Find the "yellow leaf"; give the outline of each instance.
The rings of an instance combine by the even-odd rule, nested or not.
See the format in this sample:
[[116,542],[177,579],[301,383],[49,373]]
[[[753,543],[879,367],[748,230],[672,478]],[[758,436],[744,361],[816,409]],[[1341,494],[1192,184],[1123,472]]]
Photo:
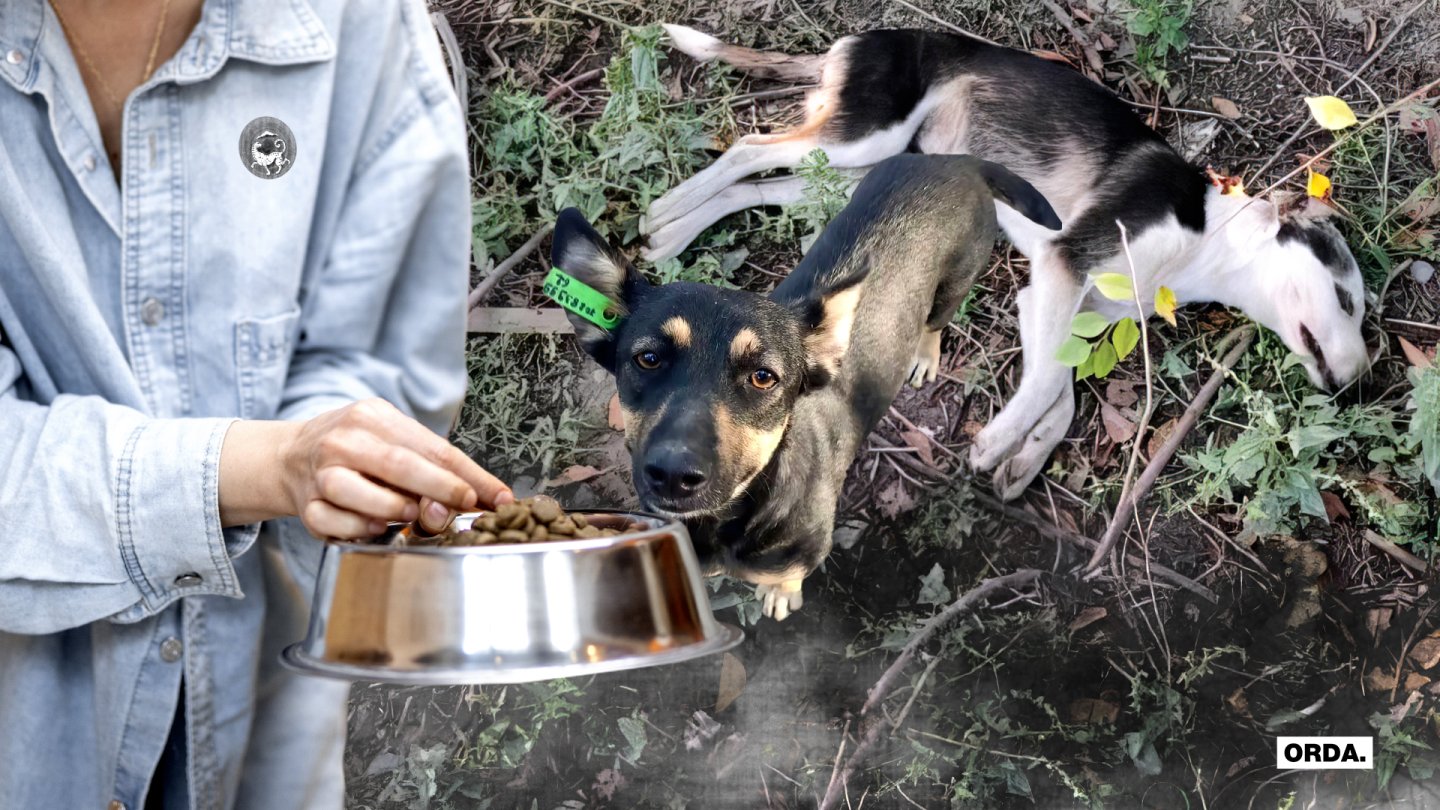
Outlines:
[[1131,300],[1133,296],[1131,281],[1129,277],[1119,273],[1100,273],[1092,277],[1098,290],[1107,298],[1111,300],[1122,301]]
[[1356,125],[1358,121],[1354,113],[1346,102],[1336,96],[1321,96],[1317,97],[1305,97],[1315,121],[1328,130],[1337,130]]
[[1154,301],[1155,312],[1159,315],[1173,327],[1177,325],[1175,314],[1176,308],[1176,298],[1172,289],[1161,285],[1156,292]]
[[1332,183],[1326,175],[1312,171],[1309,175],[1307,185],[1307,192],[1309,196],[1323,200],[1328,198],[1330,194]]

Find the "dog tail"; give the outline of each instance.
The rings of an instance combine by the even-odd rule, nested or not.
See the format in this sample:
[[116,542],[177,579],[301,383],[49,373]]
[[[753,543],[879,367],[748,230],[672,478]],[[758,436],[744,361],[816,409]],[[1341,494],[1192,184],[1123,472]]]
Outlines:
[[1029,219],[1051,230],[1060,230],[1063,226],[1058,216],[1049,202],[1032,184],[1000,165],[989,161],[977,160],[979,173],[986,182],[995,198],[1005,203]]
[[701,62],[719,60],[758,77],[796,82],[819,81],[825,60],[825,55],[792,55],[776,52],[768,52],[731,44],[687,26],[671,24],[663,24],[673,47]]

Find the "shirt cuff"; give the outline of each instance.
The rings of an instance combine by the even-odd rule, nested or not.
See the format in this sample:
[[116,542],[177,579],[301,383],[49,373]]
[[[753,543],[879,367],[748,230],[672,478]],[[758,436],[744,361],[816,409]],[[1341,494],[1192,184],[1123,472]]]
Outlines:
[[259,526],[236,527],[223,532],[220,521],[218,480],[221,445],[233,419],[157,419],[144,422],[128,437],[116,479],[116,522],[122,558],[130,578],[140,592],[143,600],[115,617],[117,621],[135,621],[154,614],[181,597],[204,595],[243,597],[230,557],[251,545]]

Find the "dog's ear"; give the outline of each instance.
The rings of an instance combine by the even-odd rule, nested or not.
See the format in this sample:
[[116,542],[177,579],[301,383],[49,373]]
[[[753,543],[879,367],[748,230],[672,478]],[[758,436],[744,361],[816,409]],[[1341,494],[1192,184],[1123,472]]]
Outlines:
[[[593,229],[580,211],[572,207],[559,212],[554,230],[551,252],[551,261],[553,266],[605,296],[611,305],[609,312],[623,319],[627,316],[641,291],[650,284]],[[580,346],[601,365],[613,372],[614,329],[606,329],[581,316],[567,310],[567,317],[575,329]]]
[[784,295],[778,287],[774,299],[792,312],[800,319],[806,358],[805,390],[812,390],[826,385],[838,372],[849,349],[851,333],[863,287],[863,275],[856,274],[831,284],[817,284],[805,290],[797,290],[798,295]]

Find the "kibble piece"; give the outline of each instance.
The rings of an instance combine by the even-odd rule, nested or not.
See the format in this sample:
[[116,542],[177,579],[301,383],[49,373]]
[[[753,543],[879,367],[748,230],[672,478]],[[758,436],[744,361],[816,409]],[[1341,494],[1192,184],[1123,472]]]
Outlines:
[[547,524],[554,522],[561,517],[563,513],[558,503],[552,499],[536,497],[531,504],[531,514],[537,521]]
[[495,533],[499,531],[494,514],[485,514],[472,524],[472,528],[482,532]]
[[577,529],[575,523],[568,517],[561,517],[549,525],[548,530],[553,535],[568,536],[574,536]]
[[498,535],[491,532],[478,532],[474,545],[488,545],[498,542]]
[[513,529],[507,529],[500,532],[498,536],[498,541],[504,543],[523,543],[529,541],[529,535],[524,532]]
[[542,542],[549,539],[549,533],[545,525],[537,524],[529,531],[529,540],[533,542]]
[[570,516],[576,527],[582,529],[588,526],[590,524],[583,514],[574,514]]
[[480,537],[480,533],[472,529],[457,533],[450,538],[446,544],[458,546],[477,545]]

